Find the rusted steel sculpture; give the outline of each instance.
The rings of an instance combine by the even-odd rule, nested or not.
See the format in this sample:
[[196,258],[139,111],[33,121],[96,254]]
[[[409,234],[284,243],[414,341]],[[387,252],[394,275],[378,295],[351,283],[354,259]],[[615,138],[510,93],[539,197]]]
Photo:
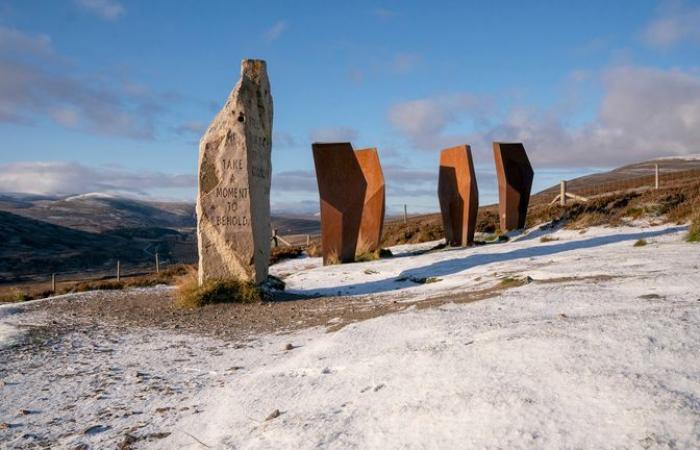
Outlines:
[[321,225],[321,242],[324,265],[354,261],[361,221],[363,207],[367,185],[361,167],[350,143],[313,143],[312,148],[320,199]]
[[470,145],[462,145],[456,147],[448,148],[441,151],[438,186],[438,194],[445,236],[447,243],[453,246],[473,246],[478,207],[478,189],[472,159]]
[[507,231],[524,228],[526,219],[534,173],[522,143],[503,143],[493,142],[493,149],[499,188],[499,214],[501,231]]
[[359,233],[356,250],[356,254],[360,254],[368,252],[373,252],[379,249],[385,211],[385,185],[384,178],[379,158],[375,148],[355,150],[355,155],[363,174],[366,185]]

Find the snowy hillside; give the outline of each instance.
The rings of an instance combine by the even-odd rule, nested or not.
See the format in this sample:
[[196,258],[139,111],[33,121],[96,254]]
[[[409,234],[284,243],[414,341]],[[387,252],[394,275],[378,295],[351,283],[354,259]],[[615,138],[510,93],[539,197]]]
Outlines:
[[[0,438],[9,448],[44,443],[67,449],[84,443],[97,449],[127,443],[134,448],[697,448],[700,444],[700,247],[683,241],[685,226],[637,226],[554,232],[535,231],[502,244],[427,252],[431,244],[393,248],[396,257],[372,262],[322,267],[319,259],[303,258],[275,265],[274,272],[285,278],[289,290],[300,294],[343,297],[327,300],[335,307],[363,305],[380,311],[370,320],[331,318],[325,326],[299,329],[290,333],[254,335],[236,342],[160,329],[146,329],[111,323],[86,327],[43,311],[43,303],[1,308],[0,325],[13,340],[0,353]],[[37,329],[63,327],[42,347],[37,341]],[[105,294],[89,293],[69,297],[70,302],[97,302]],[[406,306],[382,314],[387,305]],[[479,302],[468,294],[482,292]],[[634,247],[643,238],[648,245]]]

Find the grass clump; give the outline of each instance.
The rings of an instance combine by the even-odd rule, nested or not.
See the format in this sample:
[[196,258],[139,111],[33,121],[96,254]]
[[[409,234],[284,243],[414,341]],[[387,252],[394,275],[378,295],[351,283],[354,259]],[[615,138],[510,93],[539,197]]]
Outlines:
[[383,258],[393,257],[393,254],[389,249],[380,248],[373,251],[366,251],[356,254],[355,258],[355,262],[365,262],[377,260]]
[[545,243],[559,240],[559,238],[557,238],[549,236],[543,236],[539,239],[541,243]]
[[438,282],[443,280],[441,278],[435,277],[425,277],[403,276],[399,276],[393,281],[397,282],[410,281],[417,284],[429,284]]
[[287,246],[283,247],[275,247],[271,249],[270,258],[270,265],[274,264],[283,260],[297,258],[302,255],[303,251],[303,247],[299,246],[292,246],[290,247]]
[[225,303],[256,303],[262,300],[261,292],[253,282],[238,280],[240,279],[208,280],[200,287],[196,274],[192,273],[182,279],[177,287],[177,293],[175,303],[177,307],[181,308],[190,309],[200,307],[208,304]]
[[642,247],[647,245],[649,243],[644,239],[640,239],[636,241],[633,246],[636,247]]
[[700,213],[696,214],[691,223],[689,229],[686,239],[689,242],[700,242]]
[[508,276],[500,279],[500,286],[504,288],[516,287],[524,285],[529,283],[534,280],[528,276],[520,277],[522,276],[516,276],[512,277]]

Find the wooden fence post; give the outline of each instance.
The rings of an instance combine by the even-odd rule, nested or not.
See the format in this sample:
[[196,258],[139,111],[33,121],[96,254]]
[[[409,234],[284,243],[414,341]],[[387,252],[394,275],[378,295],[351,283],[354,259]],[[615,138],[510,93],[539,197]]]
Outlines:
[[659,188],[660,183],[659,176],[659,165],[657,164],[655,164],[655,189],[658,190]]
[[53,273],[51,277],[51,289],[53,294],[57,293],[56,292],[56,282],[55,273]]
[[310,236],[308,233],[306,236],[306,245],[307,247],[310,246]]
[[566,190],[567,184],[566,180],[561,180],[560,183],[560,206],[566,206]]
[[120,260],[118,260],[117,263],[117,282],[120,282],[120,275],[121,277],[120,268]]
[[155,254],[155,259],[156,273],[159,274],[159,254],[157,251]]
[[403,218],[404,220],[404,224],[407,224],[407,206],[408,205],[404,204],[404,214]]

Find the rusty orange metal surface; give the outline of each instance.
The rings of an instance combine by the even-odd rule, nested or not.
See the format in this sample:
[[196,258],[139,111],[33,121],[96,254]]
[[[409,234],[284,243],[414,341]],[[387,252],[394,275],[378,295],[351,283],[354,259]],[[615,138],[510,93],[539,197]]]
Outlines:
[[441,150],[438,185],[438,194],[445,236],[447,243],[453,246],[468,246],[473,244],[478,208],[478,190],[470,147],[467,144]]
[[360,228],[367,184],[361,167],[350,143],[313,143],[312,148],[320,199],[321,225],[321,243],[324,264],[342,263],[354,261]]
[[524,228],[525,226],[527,213],[534,173],[522,143],[504,143],[494,142],[493,147],[499,190],[499,214],[501,231],[507,231]]
[[376,148],[355,150],[355,155],[362,171],[366,186],[362,211],[361,223],[359,233],[356,250],[357,254],[374,251],[378,249],[380,245],[382,231],[385,213],[385,185],[384,178],[380,162]]

